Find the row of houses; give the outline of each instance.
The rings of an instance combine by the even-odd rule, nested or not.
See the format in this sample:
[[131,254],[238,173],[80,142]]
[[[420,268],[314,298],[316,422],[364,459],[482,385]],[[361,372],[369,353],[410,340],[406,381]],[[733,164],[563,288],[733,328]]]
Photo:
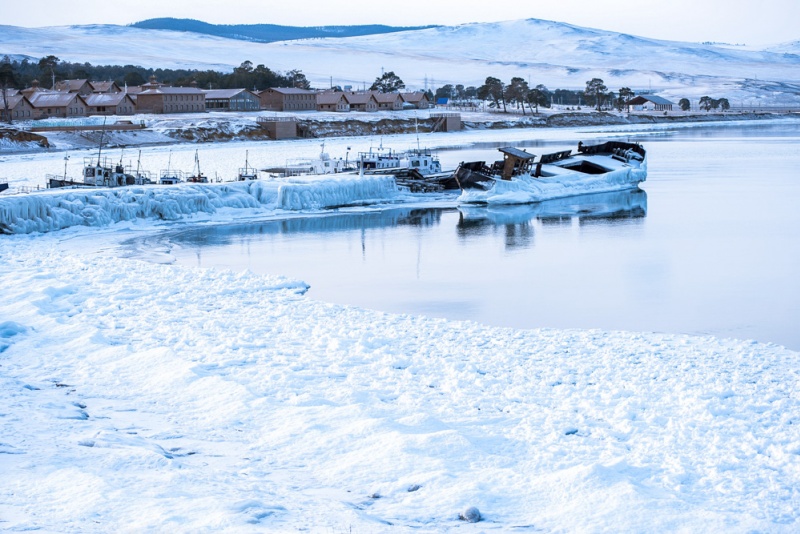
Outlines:
[[157,82],[152,76],[149,83],[134,87],[120,87],[114,82],[93,82],[85,79],[60,81],[50,90],[40,88],[37,80],[30,87],[22,90],[7,89],[0,96],[0,120],[8,120],[6,114],[16,120],[39,119],[51,117],[79,117],[91,115],[132,115],[138,113],[194,113],[208,111],[332,111],[336,112],[394,110],[413,108],[424,109],[430,106],[427,94],[420,92],[398,93],[381,93],[373,91],[317,91],[293,88],[272,88],[258,92],[240,89],[201,90],[194,83],[189,87],[172,87]]

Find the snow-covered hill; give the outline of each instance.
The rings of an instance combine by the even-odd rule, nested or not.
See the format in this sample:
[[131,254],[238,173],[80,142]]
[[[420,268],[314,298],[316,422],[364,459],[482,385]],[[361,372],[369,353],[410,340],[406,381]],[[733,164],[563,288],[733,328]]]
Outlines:
[[477,23],[379,35],[330,39],[313,39],[264,44],[198,34],[105,25],[39,28],[0,27],[0,53],[42,57],[51,53],[64,60],[106,64],[132,63],[150,67],[216,69],[227,71],[247,60],[278,70],[301,69],[316,86],[333,84],[360,86],[370,84],[384,69],[396,72],[410,88],[437,87],[446,83],[478,85],[491,75],[507,81],[515,75],[552,88],[582,88],[590,77],[601,77],[612,90],[625,86],[641,91],[648,88],[670,97],[725,96],[735,103],[758,99],[776,103],[794,103],[800,92],[800,58],[797,43],[761,50],[656,40],[542,20],[528,19],[493,23]]

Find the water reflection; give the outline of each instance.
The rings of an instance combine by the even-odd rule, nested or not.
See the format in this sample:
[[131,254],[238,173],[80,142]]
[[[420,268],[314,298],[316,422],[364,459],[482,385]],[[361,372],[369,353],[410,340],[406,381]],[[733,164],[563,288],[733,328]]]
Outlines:
[[[642,189],[621,192],[586,195],[531,204],[494,207],[478,206],[460,206],[457,210],[456,234],[463,240],[502,230],[505,234],[505,243],[508,248],[530,247],[533,243],[536,221],[543,226],[572,225],[574,219],[581,225],[627,222],[640,220],[646,216],[647,196]],[[311,217],[301,217],[282,220],[194,228],[164,235],[161,239],[189,247],[222,247],[236,243],[244,243],[275,235],[320,235],[361,231],[362,248],[366,248],[365,235],[368,230],[407,227],[418,229],[427,229],[441,225],[443,214],[454,210],[443,208],[396,208],[364,213],[333,213]]]
[[579,226],[594,224],[640,223],[647,214],[647,196],[645,191],[637,189],[620,192],[585,195],[532,204],[508,206],[460,206],[457,233],[464,240],[494,232],[500,225],[505,227],[505,243],[507,248],[526,248],[533,244],[535,221],[544,226],[571,226],[576,219]]

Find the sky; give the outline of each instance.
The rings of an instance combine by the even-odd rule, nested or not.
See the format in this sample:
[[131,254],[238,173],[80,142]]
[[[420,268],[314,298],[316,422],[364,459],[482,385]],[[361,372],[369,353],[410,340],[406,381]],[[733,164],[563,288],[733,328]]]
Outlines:
[[258,0],[237,0],[220,5],[218,0],[139,0],[135,2],[109,2],[105,0],[40,0],[35,11],[24,2],[9,1],[3,9],[2,24],[27,27],[88,24],[127,24],[145,19],[163,17],[192,18],[215,24],[245,24],[266,23],[297,26],[381,24],[404,26],[436,24],[443,25],[534,18],[558,21],[588,27],[660,39],[696,42],[710,41],[758,46],[800,40],[800,0],[675,0],[637,5],[629,0],[561,0],[557,1],[523,0],[494,0],[481,9],[463,0],[403,0],[397,9],[377,9],[374,0],[348,0],[346,9],[342,9],[342,3],[329,0],[305,0],[300,11],[294,3]]

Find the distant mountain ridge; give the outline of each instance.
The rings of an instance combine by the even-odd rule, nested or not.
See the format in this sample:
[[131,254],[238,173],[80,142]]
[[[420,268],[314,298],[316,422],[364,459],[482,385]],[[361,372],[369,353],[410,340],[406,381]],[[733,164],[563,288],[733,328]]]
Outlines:
[[227,38],[267,43],[281,41],[314,38],[322,38],[349,37],[382,34],[433,28],[438,27],[434,25],[424,26],[399,27],[380,25],[328,26],[306,27],[286,26],[270,24],[250,24],[224,25],[212,24],[193,19],[163,18],[153,18],[128,25],[135,28],[191,32]]

